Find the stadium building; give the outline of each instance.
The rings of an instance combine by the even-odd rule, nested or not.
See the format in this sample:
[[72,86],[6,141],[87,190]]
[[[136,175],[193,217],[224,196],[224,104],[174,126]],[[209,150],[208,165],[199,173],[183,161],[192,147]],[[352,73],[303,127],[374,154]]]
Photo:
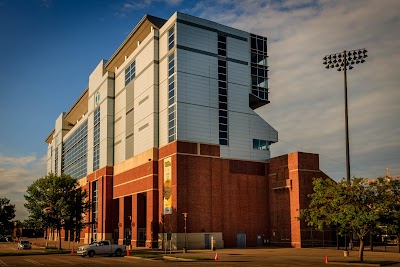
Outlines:
[[[312,189],[311,178],[325,176],[319,169],[318,155],[298,152],[270,159],[270,145],[278,141],[278,132],[253,110],[269,103],[267,38],[192,16],[177,12],[167,20],[148,15],[144,16],[109,60],[101,60],[90,76],[88,86],[68,112],[60,114],[55,123],[55,127],[46,140],[48,144],[47,171],[57,174],[66,173],[77,179],[88,192],[94,208],[84,218],[89,224],[78,236],[84,244],[92,240],[111,239],[115,243],[131,245],[135,247],[164,247],[166,243],[174,248],[210,248],[213,239],[216,247],[233,247],[262,246],[268,243],[299,247],[301,243],[301,229],[305,224],[297,220],[298,209],[307,206],[307,195]],[[63,238],[70,238],[70,234],[64,231]]]

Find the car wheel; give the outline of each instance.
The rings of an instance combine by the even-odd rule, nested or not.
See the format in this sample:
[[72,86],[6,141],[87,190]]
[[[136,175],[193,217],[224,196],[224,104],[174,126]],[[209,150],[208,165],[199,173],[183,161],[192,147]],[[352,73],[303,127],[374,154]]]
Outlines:
[[93,257],[95,254],[95,252],[93,251],[89,251],[88,254],[89,257]]
[[122,251],[119,249],[117,249],[115,253],[116,256],[119,257],[122,255]]

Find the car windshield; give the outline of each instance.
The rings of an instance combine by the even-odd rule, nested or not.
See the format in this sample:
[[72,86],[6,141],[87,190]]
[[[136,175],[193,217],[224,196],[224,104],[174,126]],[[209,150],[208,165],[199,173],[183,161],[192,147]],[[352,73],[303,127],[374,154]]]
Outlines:
[[29,241],[21,241],[21,244],[29,244]]

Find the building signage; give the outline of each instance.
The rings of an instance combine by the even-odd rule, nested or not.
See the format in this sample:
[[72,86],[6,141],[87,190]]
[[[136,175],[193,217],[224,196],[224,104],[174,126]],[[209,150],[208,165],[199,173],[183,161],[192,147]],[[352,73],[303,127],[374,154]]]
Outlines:
[[164,177],[163,189],[164,201],[164,214],[172,214],[172,191],[171,187],[172,181],[172,161],[171,157],[169,157],[164,159],[163,171]]

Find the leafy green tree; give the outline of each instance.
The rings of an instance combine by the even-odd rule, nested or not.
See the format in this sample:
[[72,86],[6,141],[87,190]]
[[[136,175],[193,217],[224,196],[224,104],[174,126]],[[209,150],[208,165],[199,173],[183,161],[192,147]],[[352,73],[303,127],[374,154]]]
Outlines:
[[61,249],[61,239],[60,232],[62,228],[67,229],[83,229],[83,214],[88,211],[90,204],[85,201],[87,193],[81,189],[77,180],[65,174],[58,176],[51,173],[50,174],[37,180],[27,188],[27,195],[24,196],[27,202],[25,206],[31,214],[30,218],[37,221],[43,228],[48,227],[56,229],[59,237],[59,249]]
[[377,232],[383,226],[388,229],[388,233],[398,233],[400,225],[400,194],[399,196],[400,181],[386,178],[381,178],[371,181],[361,178],[353,178],[351,182],[343,181],[337,183],[330,179],[317,178],[313,180],[314,189],[314,193],[310,194],[311,200],[309,208],[300,210],[300,218],[303,219],[311,226],[321,229],[325,227],[336,227],[342,235],[350,231],[358,235],[360,241],[359,260],[363,262],[363,255],[365,242],[365,238],[372,232]]
[[0,234],[8,234],[12,233],[13,227],[13,223],[12,221],[15,217],[15,205],[10,204],[10,200],[6,198],[0,198]]

